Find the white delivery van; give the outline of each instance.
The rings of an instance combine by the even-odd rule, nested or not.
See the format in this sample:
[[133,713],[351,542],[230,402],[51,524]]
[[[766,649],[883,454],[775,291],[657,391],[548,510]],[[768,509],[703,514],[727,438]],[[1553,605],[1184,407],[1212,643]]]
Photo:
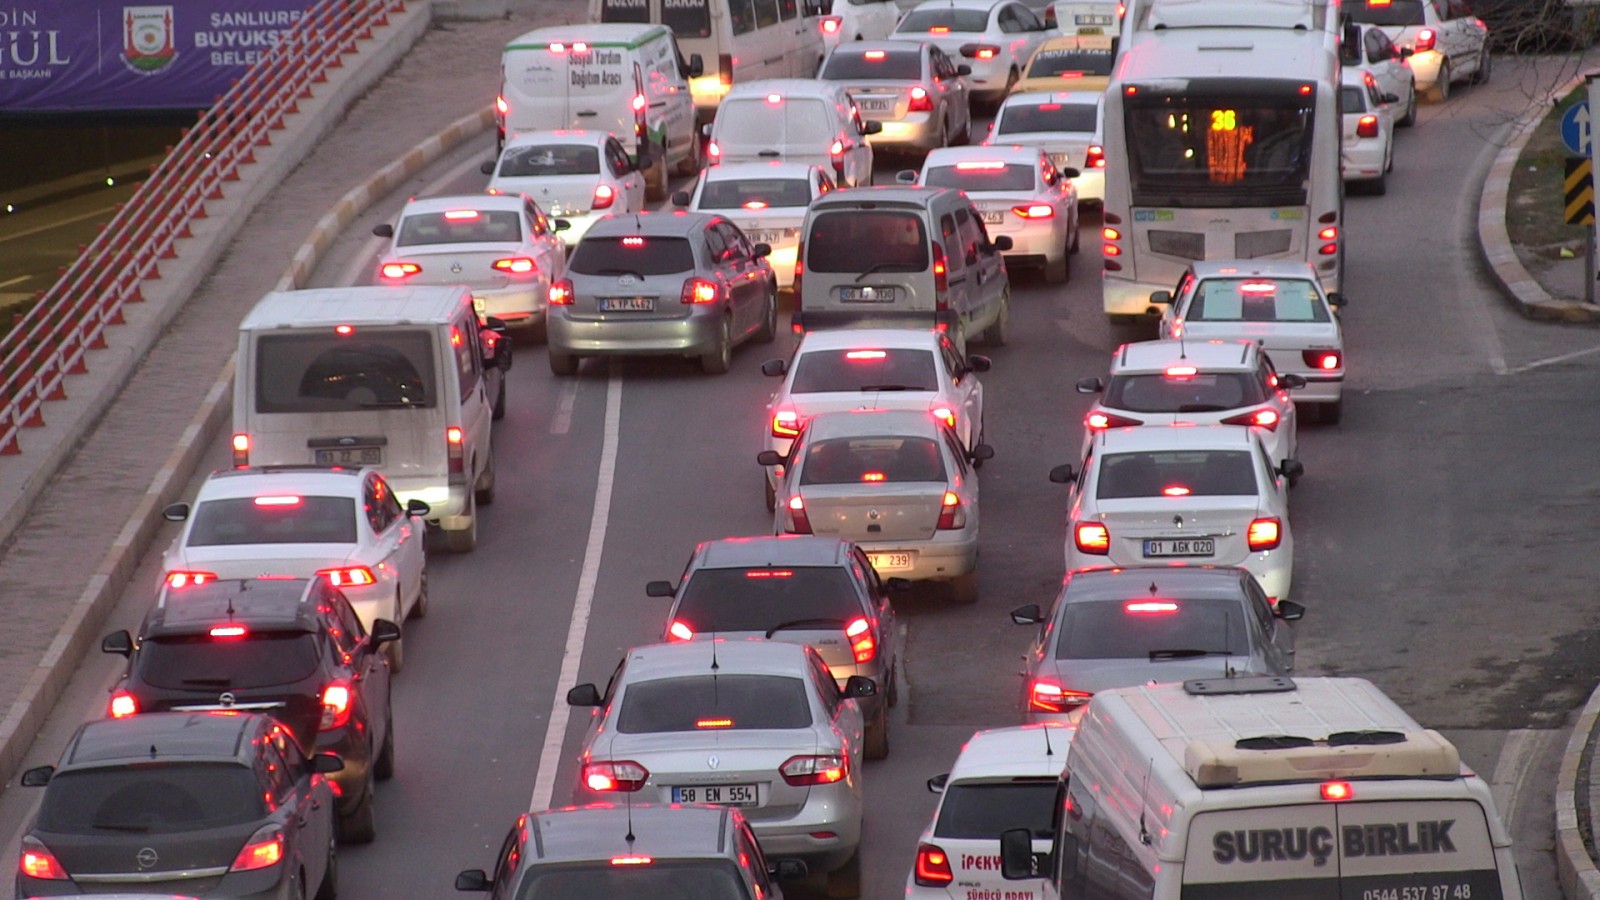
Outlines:
[[1457,749],[1436,731],[1425,729],[1371,683],[1361,679],[1246,676],[1099,691],[1087,707],[1071,747],[1071,767],[1058,786],[1055,839],[1049,854],[1035,854],[1029,828],[1008,829],[1001,837],[1002,872],[1010,880],[1046,878],[1046,897],[1140,898],[1144,900],[1321,900],[1428,898],[1522,900],[1509,833],[1496,813],[1488,784],[1461,763]]
[[491,426],[493,399],[486,383],[484,350],[470,290],[462,286],[379,287],[361,286],[274,292],[263,297],[241,323],[233,397],[232,463],[235,467],[307,464],[379,467],[402,506],[415,498],[429,504],[428,522],[439,527],[449,550],[466,553],[477,545],[477,506],[492,503],[495,481]]
[[648,198],[655,202],[666,198],[667,165],[676,166],[680,174],[695,175],[701,166],[700,142],[687,80],[699,74],[701,63],[698,53],[685,60],[670,29],[658,24],[579,24],[541,28],[524,34],[507,44],[502,55],[502,86],[496,104],[501,148],[507,136],[529,131],[574,128],[611,133],[621,140],[645,175]]

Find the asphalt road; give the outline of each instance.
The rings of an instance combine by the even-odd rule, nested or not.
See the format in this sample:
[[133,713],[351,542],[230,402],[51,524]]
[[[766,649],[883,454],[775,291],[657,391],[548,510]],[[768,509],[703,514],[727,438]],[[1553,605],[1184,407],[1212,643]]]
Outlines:
[[[1298,565],[1293,596],[1311,609],[1298,628],[1301,672],[1369,676],[1421,720],[1459,743],[1467,761],[1492,781],[1515,834],[1526,897],[1556,898],[1551,798],[1564,723],[1600,676],[1593,589],[1600,563],[1590,549],[1600,424],[1590,412],[1600,385],[1600,334],[1516,318],[1477,262],[1475,186],[1504,124],[1552,74],[1523,61],[1498,60],[1495,83],[1422,109],[1420,126],[1402,134],[1388,196],[1348,199],[1347,402],[1341,426],[1305,428],[1300,447],[1307,474],[1293,496]],[[561,727],[567,683],[605,680],[625,648],[658,635],[666,602],[643,596],[646,580],[676,577],[696,540],[766,530],[756,463],[769,382],[757,367],[793,347],[786,333],[774,347],[743,346],[728,376],[707,376],[683,361],[588,362],[577,379],[553,379],[538,348],[521,345],[509,390],[510,411],[496,432],[499,486],[472,556],[431,556],[431,616],[408,626],[408,668],[397,680],[398,777],[378,791],[378,842],[343,850],[340,887],[346,899],[448,897],[456,870],[487,865],[519,811],[568,798],[584,711]],[[1102,373],[1116,343],[1151,336],[1152,330],[1109,327],[1100,311],[1092,215],[1070,284],[1058,290],[1022,273],[1015,276],[1012,339],[985,377],[988,435],[998,454],[984,469],[985,524],[979,603],[955,607],[937,590],[916,591],[896,602],[907,629],[901,653],[905,692],[892,727],[892,757],[867,766],[866,897],[898,895],[934,799],[921,782],[946,768],[971,730],[1017,721],[1017,673],[1027,634],[1005,616],[1016,604],[1047,601],[1060,577],[1064,493],[1045,473],[1074,455],[1086,400],[1070,389],[1076,378]],[[315,275],[319,286],[365,279],[375,247],[365,228],[396,212],[407,195],[481,189],[476,165],[490,153],[488,139],[436,165],[378,205]],[[28,764],[52,762],[73,726],[100,711],[120,657],[90,657],[38,741]],[[135,626],[148,603],[163,536],[106,630]],[[9,787],[0,797],[0,831],[12,851],[35,794]]]

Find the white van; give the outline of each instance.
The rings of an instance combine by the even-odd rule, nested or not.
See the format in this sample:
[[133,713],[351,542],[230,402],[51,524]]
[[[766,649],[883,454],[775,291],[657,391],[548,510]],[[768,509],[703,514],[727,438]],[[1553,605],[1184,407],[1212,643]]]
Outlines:
[[712,124],[704,127],[710,139],[708,154],[710,164],[777,161],[820,165],[832,172],[838,187],[870,185],[875,155],[865,136],[882,132],[883,122],[863,122],[846,88],[840,83],[810,79],[770,79],[739,84],[724,98]]
[[823,28],[825,0],[590,0],[589,21],[607,23],[651,23],[669,26],[685,53],[698,54],[704,61],[704,71],[691,78],[689,84],[699,123],[710,123],[723,96],[734,84],[756,79],[790,77],[813,78],[826,51]]
[[1222,677],[1097,692],[1087,708],[1072,744],[1070,773],[1064,774],[1057,792],[1056,832],[1050,853],[1034,853],[1031,829],[1015,828],[1001,835],[1001,869],[1007,880],[1046,878],[1045,896],[1203,900],[1418,898],[1522,900],[1509,834],[1496,812],[1487,782],[1462,764],[1456,748],[1436,731],[1425,729],[1369,681],[1353,678]]
[[657,25],[613,24],[580,24],[540,28],[522,35],[506,45],[502,57],[502,86],[496,104],[501,149],[507,136],[535,130],[578,128],[617,135],[645,175],[647,194],[651,201],[666,199],[667,165],[676,166],[680,174],[693,175],[700,169],[700,142],[687,80],[700,72],[699,54],[683,57],[670,29]]
[[492,399],[485,377],[486,361],[471,292],[463,286],[378,287],[362,286],[275,292],[265,295],[241,323],[233,399],[232,463],[235,467],[305,464],[380,467],[402,506],[414,498],[429,504],[428,522],[441,528],[447,549],[466,553],[477,545],[477,507],[492,502],[496,482],[491,430]]

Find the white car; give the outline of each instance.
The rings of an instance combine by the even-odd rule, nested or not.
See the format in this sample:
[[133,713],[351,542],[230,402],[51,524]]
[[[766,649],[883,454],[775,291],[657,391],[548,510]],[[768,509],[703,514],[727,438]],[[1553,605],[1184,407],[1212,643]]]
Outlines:
[[[414,500],[403,508],[383,476],[373,468],[328,468],[309,465],[217,470],[204,481],[193,503],[174,503],[162,510],[165,520],[185,523],[163,555],[163,579],[173,587],[219,579],[245,579],[271,575],[299,578],[325,577],[345,594],[364,626],[370,631],[378,618],[401,624],[407,617],[427,614],[428,598],[424,541],[427,504]],[[385,646],[395,670],[403,665],[402,640]]]
[[1296,407],[1313,412],[1322,423],[1335,424],[1342,417],[1342,391],[1345,369],[1342,329],[1338,314],[1346,302],[1340,293],[1324,294],[1314,270],[1307,263],[1294,261],[1220,260],[1192,263],[1179,282],[1176,296],[1157,291],[1150,299],[1165,309],[1160,325],[1161,337],[1196,339],[1240,339],[1259,342],[1272,358],[1278,374],[1300,374],[1308,383],[1295,392]]
[[1417,97],[1416,77],[1409,63],[1410,54],[1403,53],[1382,29],[1374,25],[1358,25],[1361,40],[1354,46],[1341,45],[1341,60],[1347,70],[1353,68],[1371,74],[1381,94],[1396,96],[1396,126],[1407,127],[1415,125]]
[[713,164],[778,161],[812,163],[830,168],[840,187],[870,185],[875,155],[867,137],[882,132],[882,123],[864,121],[843,85],[816,79],[782,78],[737,83],[723,96],[712,124],[706,127],[708,160]]
[[550,285],[566,277],[566,250],[556,232],[564,226],[525,194],[482,194],[410,199],[394,225],[382,223],[372,228],[375,235],[391,239],[391,245],[378,262],[374,283],[385,286],[446,285],[463,284],[471,289],[475,308],[480,317],[494,316],[511,325],[541,326],[545,320]]
[[1386,193],[1388,175],[1393,166],[1393,132],[1395,119],[1394,106],[1384,101],[1387,95],[1380,94],[1372,75],[1358,69],[1347,68],[1342,71],[1340,100],[1341,118],[1341,173],[1346,184],[1361,182],[1371,193],[1379,195]]
[[883,40],[892,32],[900,15],[900,9],[893,0],[833,0],[830,13],[820,19],[825,51],[830,52],[842,43],[866,40]]
[[830,53],[819,68],[818,79],[843,84],[864,121],[877,121],[883,130],[867,139],[879,151],[899,150],[919,154],[946,145],[968,143],[971,131],[969,87],[964,77],[971,67],[956,62],[935,45],[924,41],[894,40],[852,43]]
[[999,831],[1014,827],[1027,827],[1035,833],[1034,852],[1049,853],[1059,778],[1068,761],[1070,742],[1077,728],[1062,723],[1052,722],[976,731],[963,746],[951,772],[928,779],[928,789],[941,797],[932,819],[919,840],[916,858],[906,884],[906,900],[947,900],[977,896],[1042,897],[1045,881],[1006,881],[998,867]]
[[[804,422],[821,413],[866,408],[929,411],[953,429],[967,450],[983,442],[984,406],[983,386],[976,375],[992,366],[988,356],[962,354],[946,332],[929,329],[872,328],[807,331],[791,360],[773,359],[762,365],[764,375],[785,377],[781,387],[769,398],[764,447],[786,457]],[[783,464],[767,468],[766,487],[767,509],[773,510],[776,488],[784,475]]]
[[935,44],[953,59],[971,66],[971,74],[967,76],[975,102],[999,103],[1020,79],[1022,70],[1041,42],[1051,35],[1040,17],[1018,0],[925,0],[903,15],[891,37],[895,39],[924,40]]
[[1124,4],[1118,0],[1058,0],[1048,7],[1045,18],[1046,22],[1062,34],[1071,35],[1115,35],[1118,30]]
[[1050,481],[1071,484],[1065,550],[1067,570],[1096,565],[1129,567],[1183,562],[1241,566],[1255,575],[1273,606],[1290,596],[1293,572],[1293,542],[1288,513],[1288,480],[1304,471],[1298,460],[1273,465],[1255,429],[1218,426],[1130,427],[1099,432],[1079,468],[1063,465],[1050,470]]
[[1354,22],[1379,26],[1404,55],[1415,74],[1417,89],[1437,101],[1447,100],[1453,82],[1468,80],[1477,85],[1489,81],[1492,64],[1487,25],[1472,13],[1466,0],[1356,0],[1340,8],[1341,15],[1349,16]]
[[570,226],[559,233],[568,248],[575,246],[595,220],[608,213],[631,214],[645,210],[646,181],[619,140],[605,131],[563,130],[523,132],[509,139],[497,160],[483,164],[480,171],[491,176],[488,186],[490,193],[525,194],[533,198],[549,216],[566,220]]
[[1036,147],[1044,151],[1058,169],[1076,169],[1079,173],[1071,178],[1079,204],[1102,205],[1105,192],[1105,160],[1103,142],[1103,92],[1062,91],[1054,92],[1029,92],[1011,94],[1001,105],[985,145],[1010,145]]
[[1080,456],[1088,454],[1095,433],[1110,429],[1145,425],[1210,424],[1239,425],[1257,430],[1273,463],[1297,458],[1297,410],[1289,390],[1307,384],[1301,375],[1277,373],[1270,358],[1255,341],[1215,340],[1159,340],[1123,344],[1113,355],[1108,379],[1093,377],[1080,380],[1075,387],[1079,393],[1100,395],[1086,415]]
[[1074,168],[1060,169],[1037,147],[1009,146],[982,146],[937,149],[928,154],[915,182],[920,186],[956,188],[966,193],[978,211],[990,238],[1007,235],[1013,245],[1004,253],[1008,268],[1019,265],[1040,267],[1049,283],[1061,283],[1070,279],[1070,257],[1079,250],[1078,198],[1072,179],[1080,173]]
[[829,171],[816,164],[772,162],[768,163],[730,163],[705,169],[691,190],[675,194],[674,202],[691,210],[719,214],[737,224],[752,244],[765,243],[773,249],[768,258],[781,289],[792,285],[801,228],[810,202],[836,188]]

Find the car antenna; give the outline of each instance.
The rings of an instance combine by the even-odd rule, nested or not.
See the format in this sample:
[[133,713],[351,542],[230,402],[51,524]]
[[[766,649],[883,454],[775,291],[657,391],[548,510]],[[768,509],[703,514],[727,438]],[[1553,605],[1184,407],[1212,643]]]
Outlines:
[[152,744],[149,749],[151,759],[157,758],[158,754],[158,750],[156,745]]
[[1046,722],[1041,725],[1043,732],[1046,745],[1046,757],[1053,756],[1053,748],[1050,740],[1049,733],[1051,729],[1050,723]]
[[634,833],[631,815],[631,792],[624,791],[627,823],[627,831],[624,838],[631,855],[636,837]]
[[1151,845],[1152,839],[1147,829],[1145,819],[1145,802],[1150,774],[1153,769],[1153,756],[1149,761],[1149,769],[1141,786],[1140,803],[1139,832],[1138,836],[1141,843],[1147,846]]

